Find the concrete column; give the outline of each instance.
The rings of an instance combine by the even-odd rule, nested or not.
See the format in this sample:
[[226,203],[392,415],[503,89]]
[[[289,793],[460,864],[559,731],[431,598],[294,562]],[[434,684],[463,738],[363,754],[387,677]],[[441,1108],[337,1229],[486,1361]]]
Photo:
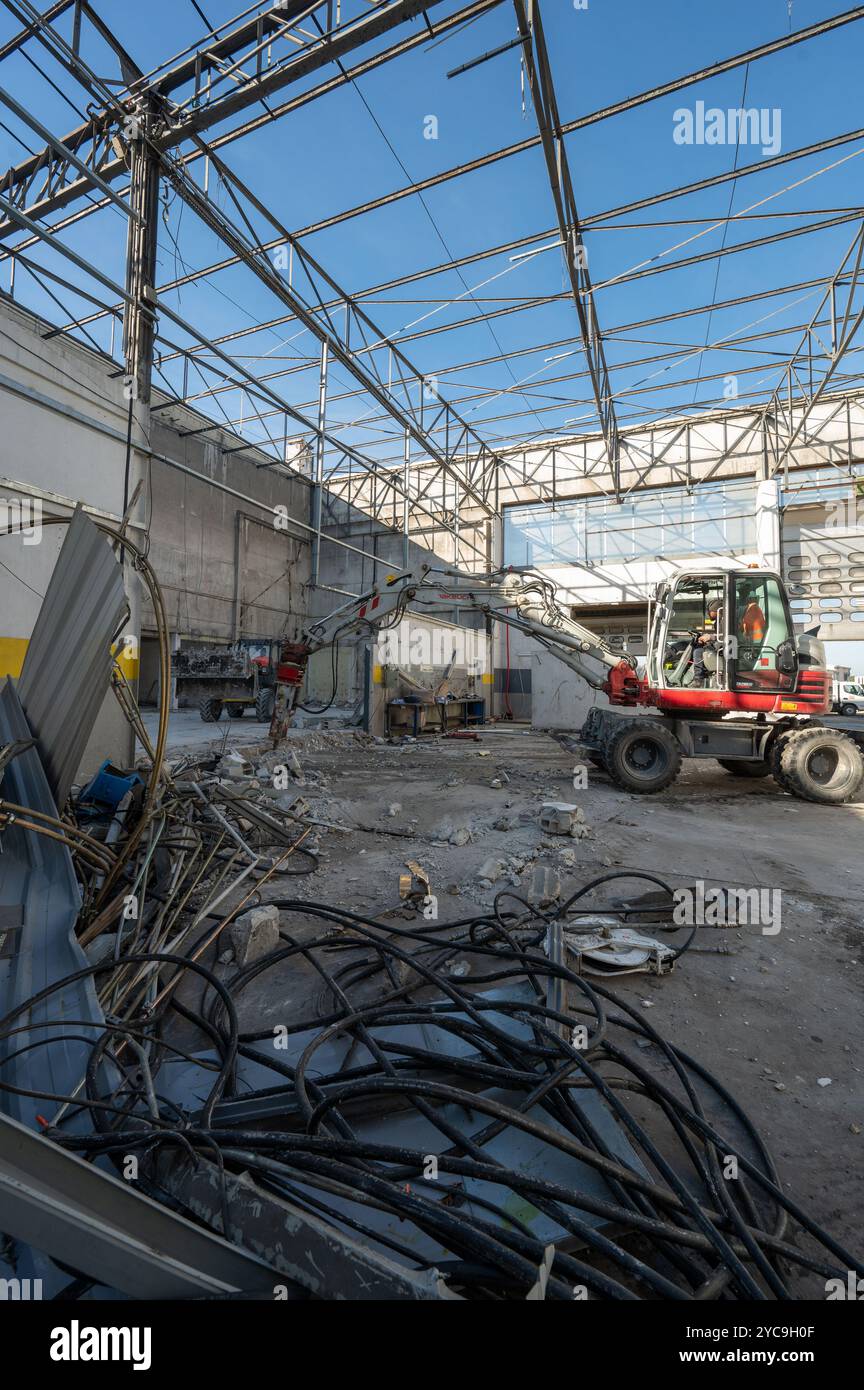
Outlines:
[[781,567],[781,529],[780,525],[781,511],[781,493],[779,481],[775,479],[763,480],[757,485],[756,498],[756,545],[760,566],[779,571]]

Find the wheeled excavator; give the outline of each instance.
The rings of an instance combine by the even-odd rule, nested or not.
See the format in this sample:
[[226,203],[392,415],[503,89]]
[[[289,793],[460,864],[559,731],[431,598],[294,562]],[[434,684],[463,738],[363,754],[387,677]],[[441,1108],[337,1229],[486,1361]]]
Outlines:
[[641,668],[633,656],[613,649],[595,633],[575,620],[546,574],[525,566],[478,574],[424,565],[417,570],[396,573],[307,627],[299,642],[284,643],[276,671],[277,692],[271,734],[280,738],[297,703],[309,656],[352,635],[370,635],[399,623],[406,612],[439,614],[467,608],[528,635],[607,700],[592,707],[577,737],[588,759],[630,793],[658,793],[673,784],[685,757],[712,757],[730,775],[755,778],[772,775],[783,790],[816,803],[839,804],[857,799],[864,777],[864,720],[831,716],[831,679],[818,629],[795,634],[788,597],[779,573],[759,567],[683,569],[657,586],[649,604],[647,655]]

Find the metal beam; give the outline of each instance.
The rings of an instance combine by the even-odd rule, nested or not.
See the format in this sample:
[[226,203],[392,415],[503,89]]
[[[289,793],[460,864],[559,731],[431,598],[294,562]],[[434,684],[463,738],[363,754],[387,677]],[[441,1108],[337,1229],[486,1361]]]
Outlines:
[[[130,116],[142,100],[146,103],[154,96],[160,100],[164,116],[154,140],[161,150],[169,150],[317,70],[412,19],[443,0],[384,0],[372,11],[356,19],[325,26],[333,6],[326,0],[302,4],[290,0],[291,11],[271,10],[267,16],[268,42],[289,37],[296,25],[301,47],[291,48],[288,60],[260,69],[253,78],[244,77],[237,62],[237,83],[224,96],[185,112],[171,102],[169,94],[209,67],[223,70],[225,62],[243,53],[252,43],[254,52],[259,53],[264,40],[257,16],[211,46],[153,84],[133,83]],[[45,217],[73,202],[90,189],[90,181],[47,147],[0,176],[0,191],[32,217]],[[126,172],[125,156],[113,142],[119,125],[117,110],[104,109],[63,138],[62,143],[108,184]],[[69,66],[64,43],[44,24],[35,33],[64,65]],[[300,22],[320,9],[326,20],[321,35],[310,35]],[[44,174],[44,181],[33,203],[27,201],[38,177]],[[0,236],[8,234],[12,227],[0,224]],[[25,7],[30,0],[18,0]]]
[[[287,272],[277,269],[242,210],[247,230],[241,231],[190,178],[180,164],[161,153],[163,173],[185,202],[292,312],[320,343],[327,343],[329,355],[341,364],[390,415],[462,489],[486,514],[494,514],[494,458],[484,442],[447,402],[437,396],[431,409],[438,432],[446,427],[447,445],[442,449],[424,419],[424,392],[427,388],[425,377],[358,304],[297,241],[240,179],[217,156],[212,156],[223,185],[240,209],[240,198],[246,200],[256,212],[268,220],[290,254]],[[344,328],[338,328],[330,313],[319,314],[325,294],[344,305]],[[474,449],[476,462],[467,469],[454,462],[462,450]],[[302,298],[293,281],[305,277],[311,298]],[[364,363],[354,346],[359,341],[368,351]]]
[[44,13],[24,24],[19,33],[0,46],[0,61],[22,48],[34,35],[40,23],[51,23],[54,19],[58,18],[75,4],[77,0],[60,0],[48,8]]
[[[774,476],[784,464],[844,357],[864,320],[864,305],[855,309],[855,295],[862,282],[862,259],[864,255],[864,222],[862,222],[802,335],[784,371],[784,376],[764,409],[766,436],[773,456],[767,465],[768,476]],[[830,318],[830,345],[826,345],[817,329],[820,319],[827,311]],[[818,385],[813,383],[814,363],[824,363]],[[837,293],[842,284],[846,288],[842,304],[837,303]],[[799,363],[805,366],[806,383],[799,374]]]
[[148,114],[142,112],[142,124],[137,138],[132,142],[130,200],[135,220],[130,222],[126,258],[126,310],[124,320],[124,353],[126,368],[125,388],[131,399],[145,407],[149,404],[152,374],[156,293],[155,287],[159,217],[159,160],[149,141]]
[[7,1116],[0,1114],[0,1230],[106,1286],[118,1289],[135,1299],[164,1299],[212,1297],[251,1292],[273,1293],[274,1285],[285,1283],[285,1277],[264,1258],[247,1252],[136,1191],[133,1185],[97,1168]]
[[[864,18],[864,5],[684,75],[561,125],[565,136],[725,72]],[[303,236],[332,227],[340,222],[376,210],[540,146],[539,135],[492,152],[332,216],[296,234]],[[384,55],[373,56],[347,72],[349,81],[380,62],[390,60],[414,45],[446,31],[499,4],[502,0],[476,0],[475,4],[446,19],[434,21],[430,33],[408,40]],[[267,112],[238,129],[220,133],[211,143],[216,150],[344,83],[341,73],[310,93],[302,93],[291,102]],[[79,141],[88,146],[105,136],[97,118],[67,135],[63,142],[76,149]],[[767,169],[797,156],[793,151],[693,185],[706,187],[760,168]],[[14,181],[41,167],[44,152],[25,161],[0,177],[0,190],[14,188]],[[201,150],[193,150],[182,157],[186,163],[202,158]],[[98,209],[98,204],[75,213],[76,219]],[[111,177],[122,172],[120,163],[111,169]],[[834,142],[827,141],[811,148],[830,148]],[[632,206],[650,206],[650,198]],[[0,237],[10,230],[0,225]],[[108,170],[102,167],[103,176],[108,177]],[[856,138],[851,134],[839,139]]]
[[616,495],[619,488],[618,430],[613,399],[579,216],[576,203],[538,0],[513,0],[522,46],[523,56],[562,240],[566,267],[591,383],[592,392],[606,446],[609,466]]

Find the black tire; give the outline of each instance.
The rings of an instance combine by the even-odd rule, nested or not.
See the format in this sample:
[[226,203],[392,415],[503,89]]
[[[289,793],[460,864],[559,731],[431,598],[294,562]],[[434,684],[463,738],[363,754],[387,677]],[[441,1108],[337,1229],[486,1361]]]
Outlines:
[[275,702],[275,689],[271,687],[259,690],[255,702],[255,718],[260,722],[269,724],[272,718]]
[[674,782],[680,771],[682,758],[681,748],[674,736],[658,719],[625,719],[610,736],[604,745],[604,759],[607,771],[618,786],[627,791],[643,794],[653,794],[663,790]]
[[726,759],[718,758],[717,761],[719,766],[732,776],[755,779],[770,776],[771,768],[767,759]]
[[854,717],[858,712],[857,706],[853,704],[843,704],[840,709],[840,715],[848,717]]
[[858,744],[839,730],[819,726],[796,730],[784,740],[780,758],[780,770],[788,791],[794,796],[821,804],[843,804],[857,799],[864,776],[864,758]]
[[771,773],[778,786],[785,792],[791,792],[783,773],[781,764],[783,750],[790,734],[796,730],[794,725],[790,729],[789,725],[780,727],[773,737],[768,750],[767,757]]
[[214,722],[218,721],[221,715],[223,707],[221,700],[210,697],[206,697],[200,701],[199,707],[200,717],[203,722]]
[[241,704],[242,705],[229,704],[227,708],[229,716],[234,719],[238,719],[243,717],[245,712],[245,706]]

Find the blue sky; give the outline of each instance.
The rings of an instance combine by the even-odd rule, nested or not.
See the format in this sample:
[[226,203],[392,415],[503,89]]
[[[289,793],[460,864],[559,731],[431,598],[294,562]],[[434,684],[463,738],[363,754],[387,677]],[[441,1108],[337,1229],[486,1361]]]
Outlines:
[[[536,133],[530,98],[523,112],[518,51],[511,51],[458,78],[446,72],[515,36],[510,0],[464,30],[415,52],[308,106],[222,150],[227,161],[291,231]],[[791,328],[806,321],[818,303],[817,292],[762,301],[625,334],[615,330],[653,315],[833,273],[858,225],[848,223],[739,255],[598,290],[597,305],[616,393],[622,425],[713,403],[723,393],[724,380],[681,385],[698,374],[736,375],[740,398],[770,394],[797,340]],[[466,284],[486,308],[505,308],[527,295],[560,295],[551,305],[407,342],[404,349],[422,372],[437,374],[441,393],[456,400],[482,436],[496,442],[596,428],[584,378],[555,382],[585,366],[572,341],[577,323],[558,249],[514,265],[507,254],[388,294],[368,308],[382,330],[401,338],[414,320],[435,328],[475,314]],[[674,111],[700,100],[721,110],[742,105],[780,112],[783,151],[856,128],[864,27],[860,22],[750,66],[732,72],[567,136],[567,147],[580,214],[585,220],[632,200],[734,167],[735,146],[676,145]],[[595,0],[579,11],[567,0],[546,0],[542,7],[562,120],[566,121],[724,57],[846,9],[845,4],[794,0],[790,21],[787,0],[724,0],[723,4]],[[427,193],[312,236],[304,243],[342,285],[354,293],[402,274],[524,236],[543,246],[556,220],[542,155],[537,148]],[[658,206],[586,234],[590,274],[598,286],[659,255],[662,261],[719,247],[724,227],[631,225],[657,219],[720,219],[756,204],[783,217],[734,222],[726,234],[727,245],[801,223],[788,213],[861,206],[863,141]],[[206,28],[189,0],[149,0],[147,6],[97,0],[99,11],[145,71],[202,36]],[[247,270],[232,269],[166,300],[211,337],[270,318],[281,308]],[[160,253],[160,281],[221,258],[217,240],[174,201],[166,210]],[[3,63],[0,83],[56,132],[74,128],[79,118],[20,54]],[[62,233],[67,242],[120,282],[124,255],[123,218],[109,209]],[[315,357],[314,341],[295,326],[248,335],[234,346],[251,370],[265,353],[267,370]],[[83,111],[88,97],[33,44],[27,50]],[[316,394],[312,366],[280,387],[293,402],[307,407]],[[60,312],[26,276],[18,278],[21,295],[56,321]],[[772,330],[773,338],[699,355],[706,342]],[[87,40],[85,56],[101,75],[117,71],[100,41]],[[366,402],[334,400],[332,418],[348,422],[369,411]],[[201,8],[214,25],[232,16],[230,0],[202,0]],[[21,145],[0,129],[0,157],[4,166],[22,157]],[[460,365],[499,353],[520,353],[507,362],[475,367]],[[653,352],[674,354],[649,368],[623,365]],[[5,112],[4,123],[35,147],[39,139]],[[385,455],[393,452],[359,428],[351,436]],[[760,163],[760,149],[741,147],[738,164]],[[223,401],[233,418],[242,408],[238,392]],[[423,138],[429,115],[438,120],[438,139]],[[549,342],[572,354],[549,364]],[[14,20],[3,14],[0,40],[15,30]],[[36,251],[33,260],[59,267],[49,252]],[[349,390],[347,374],[334,372],[334,387]],[[346,13],[364,9],[359,0],[345,0]],[[430,12],[448,13],[454,0],[444,0]],[[841,160],[838,167],[783,190]]]

